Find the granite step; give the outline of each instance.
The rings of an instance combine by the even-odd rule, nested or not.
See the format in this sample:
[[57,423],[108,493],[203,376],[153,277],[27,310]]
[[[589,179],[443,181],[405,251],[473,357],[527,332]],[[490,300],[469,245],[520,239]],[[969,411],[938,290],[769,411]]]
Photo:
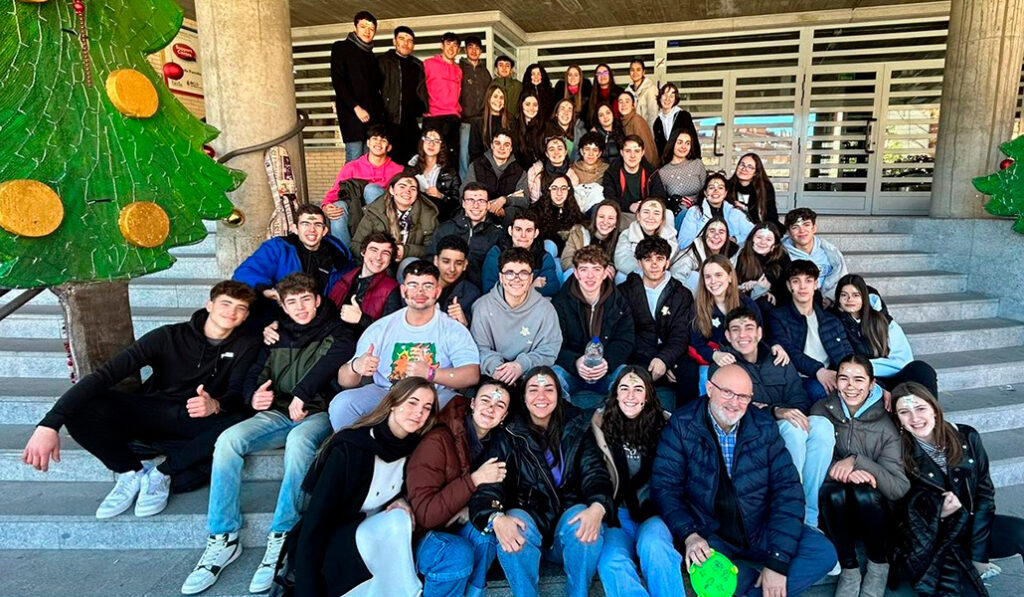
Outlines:
[[1000,299],[979,293],[969,292],[943,294],[917,294],[886,296],[885,301],[891,314],[901,325],[943,321],[952,321],[977,318],[992,318],[998,315]]
[[182,278],[214,278],[218,276],[217,258],[214,253],[176,254],[177,260],[170,268],[153,273],[146,277],[153,279]]
[[941,270],[901,271],[877,271],[859,272],[864,278],[867,284],[876,288],[883,297],[906,295],[925,297],[929,295],[959,293],[965,292],[967,283],[967,275],[959,273]]
[[913,235],[908,233],[895,233],[891,232],[877,233],[853,232],[838,232],[836,233],[822,233],[820,237],[827,240],[843,253],[852,252],[913,251],[916,247],[916,243]]
[[846,261],[848,270],[853,273],[868,271],[882,272],[887,271],[922,271],[937,268],[939,261],[939,256],[933,253],[914,251],[854,251],[843,253]]
[[968,349],[973,350],[996,349],[1019,346],[1024,344],[1024,322],[1001,318],[984,318],[982,319],[971,319],[902,324],[915,356],[927,360],[927,355],[938,353],[949,353]]
[[[57,305],[44,305],[31,303],[0,321],[0,346],[4,345],[7,338],[63,338],[63,316],[61,308]],[[132,306],[132,313],[135,335],[138,337],[160,326],[177,323],[188,320],[196,309],[202,308],[202,304],[198,304],[193,308],[174,308]]]
[[[210,288],[222,279],[217,277],[201,278],[178,277],[161,278],[150,275],[132,279],[128,287],[131,307],[180,308],[197,309],[205,304],[209,297]],[[58,305],[57,297],[51,292],[43,292],[30,301],[29,305]],[[0,304],[4,304],[18,294],[16,290],[0,297]]]
[[1019,383],[1024,382],[1024,345],[996,350],[979,350],[927,355],[927,362],[935,368],[938,374],[938,385],[942,392]]
[[911,230],[915,221],[928,218],[901,216],[853,216],[831,215],[820,215],[816,222],[818,233],[822,235],[840,233],[905,233]]

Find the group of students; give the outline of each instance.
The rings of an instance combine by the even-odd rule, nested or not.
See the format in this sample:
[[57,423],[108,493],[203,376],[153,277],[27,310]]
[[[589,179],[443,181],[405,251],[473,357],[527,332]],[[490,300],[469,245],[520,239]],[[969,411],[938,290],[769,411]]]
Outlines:
[[[210,484],[207,547],[181,589],[185,595],[207,590],[240,554],[245,456],[283,447],[282,477],[264,554],[249,589],[299,595],[482,596],[495,558],[516,596],[537,595],[541,558],[564,564],[569,596],[586,595],[596,574],[608,595],[682,595],[685,571],[718,551],[739,567],[737,595],[797,595],[831,572],[839,574],[837,597],[882,596],[887,581],[910,580],[920,595],[987,595],[982,579],[1000,571],[989,559],[1024,553],[1024,520],[996,514],[988,461],[976,430],[944,421],[934,368],[913,357],[908,340],[879,293],[847,268],[841,252],[817,234],[817,213],[802,207],[778,217],[773,189],[758,155],[743,155],[732,177],[704,172],[695,131],[671,84],[657,90],[639,61],[630,66],[631,86],[623,92],[602,64],[590,85],[576,66],[553,89],[542,67],[531,65],[521,83],[511,78],[512,60],[500,57],[495,79],[479,67],[480,40],[468,39],[462,68],[453,65],[460,46],[453,33],[442,37],[442,54],[421,65],[411,56],[415,34],[404,26],[395,30],[395,50],[373,59],[373,15],[359,13],[352,34],[331,53],[339,108],[349,158],[321,206],[301,205],[291,234],[264,242],[187,322],[155,329],[66,392],[38,425],[24,451],[24,462],[44,471],[59,456],[61,427],[115,474],[115,486],[97,507],[97,518],[156,515],[171,495]],[[486,150],[458,172],[458,130],[464,125]],[[146,366],[153,372],[138,389],[119,386]],[[545,143],[531,146],[531,127],[544,125]],[[868,559],[862,576],[857,541]]]

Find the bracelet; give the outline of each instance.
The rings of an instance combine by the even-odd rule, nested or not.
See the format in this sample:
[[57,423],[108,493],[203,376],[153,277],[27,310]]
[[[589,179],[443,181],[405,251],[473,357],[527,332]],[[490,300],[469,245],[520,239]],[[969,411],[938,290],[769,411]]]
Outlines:
[[429,382],[433,382],[436,374],[437,369],[438,368],[433,366],[428,369],[427,379]]
[[348,364],[353,373],[354,373],[362,377],[362,374],[358,371],[356,369],[354,365],[354,363],[356,359],[352,359]]

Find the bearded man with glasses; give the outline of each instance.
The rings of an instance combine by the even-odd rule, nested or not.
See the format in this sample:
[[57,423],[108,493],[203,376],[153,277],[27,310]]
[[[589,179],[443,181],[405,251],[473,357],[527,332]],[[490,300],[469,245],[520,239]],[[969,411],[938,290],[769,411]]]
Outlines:
[[782,597],[802,594],[833,568],[837,561],[835,549],[819,530],[803,524],[804,499],[799,476],[772,416],[763,410],[749,407],[756,398],[749,374],[737,364],[719,368],[708,382],[706,396],[677,410],[663,431],[654,462],[651,483],[652,499],[678,546],[683,546],[686,567],[704,564],[715,550],[729,558],[739,569],[736,594]]

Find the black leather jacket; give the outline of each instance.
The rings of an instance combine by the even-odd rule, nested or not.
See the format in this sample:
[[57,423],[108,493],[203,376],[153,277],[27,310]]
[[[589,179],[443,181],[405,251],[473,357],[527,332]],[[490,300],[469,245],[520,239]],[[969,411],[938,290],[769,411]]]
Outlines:
[[[977,431],[966,425],[958,425],[957,429],[962,440],[963,460],[946,472],[935,464],[918,445],[913,454],[917,470],[907,472],[912,486],[904,499],[898,503],[898,525],[894,560],[901,568],[901,574],[913,582],[919,596],[952,596],[962,595],[961,583],[971,582],[980,596],[988,594],[971,561],[988,562],[988,543],[995,509],[994,488],[989,472],[989,460]],[[945,518],[940,517],[944,491],[953,491],[963,507]]]
[[526,420],[517,416],[492,440],[484,459],[495,457],[507,465],[507,475],[504,482],[480,485],[469,502],[470,519],[475,526],[482,531],[487,529],[490,516],[496,512],[504,512],[516,508],[524,510],[532,516],[544,538],[544,545],[550,545],[557,520],[566,509],[577,504],[591,505],[598,502],[605,508],[606,520],[613,514],[612,483],[602,455],[590,427],[593,411],[585,411],[564,403],[565,417],[562,427],[560,449],[563,461],[562,484],[558,488],[545,461],[545,453]]

